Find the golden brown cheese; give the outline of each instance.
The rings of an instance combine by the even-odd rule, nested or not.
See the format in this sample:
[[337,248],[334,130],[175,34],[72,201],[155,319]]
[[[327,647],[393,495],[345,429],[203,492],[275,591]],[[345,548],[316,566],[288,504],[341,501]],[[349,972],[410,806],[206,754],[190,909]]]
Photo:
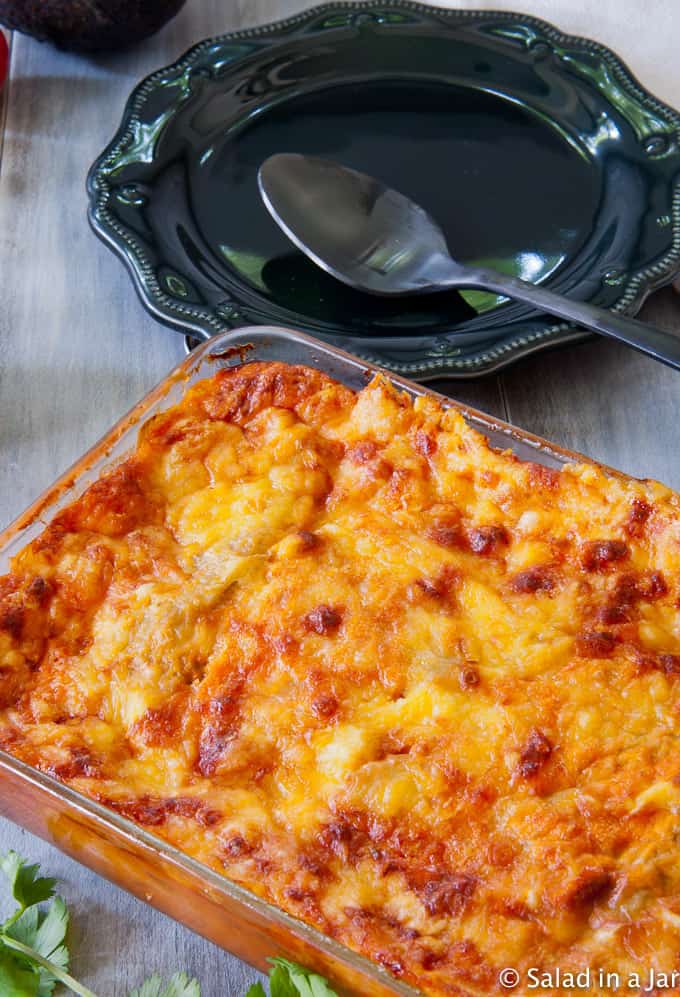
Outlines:
[[500,992],[500,967],[628,972],[680,969],[680,497],[660,485],[613,477],[590,465],[551,470],[493,450],[458,414],[426,398],[413,402],[379,377],[357,394],[310,369],[255,363],[220,372],[190,389],[181,403],[143,426],[135,454],[90,488],[19,555],[0,584],[0,746],[140,824],[432,995]]

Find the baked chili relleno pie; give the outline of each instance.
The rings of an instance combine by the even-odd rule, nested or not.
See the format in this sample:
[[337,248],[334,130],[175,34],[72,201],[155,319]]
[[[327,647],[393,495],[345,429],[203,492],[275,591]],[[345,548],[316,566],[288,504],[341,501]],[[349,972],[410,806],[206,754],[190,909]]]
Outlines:
[[614,476],[588,463],[553,470],[496,450],[456,412],[427,397],[413,401],[379,376],[358,393],[307,367],[254,362],[218,372],[189,389],[181,402],[143,425],[135,451],[64,510],[19,554],[0,584],[0,747],[133,821],[431,995],[498,992],[501,967],[627,972],[679,968],[680,942],[680,498],[659,484]]

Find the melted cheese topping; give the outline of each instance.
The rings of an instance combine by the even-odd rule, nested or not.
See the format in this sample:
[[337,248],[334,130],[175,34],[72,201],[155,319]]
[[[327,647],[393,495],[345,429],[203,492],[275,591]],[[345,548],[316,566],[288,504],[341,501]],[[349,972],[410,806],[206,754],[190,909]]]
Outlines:
[[378,377],[358,395],[309,368],[251,364],[220,372],[189,390],[181,403],[143,426],[135,454],[90,488],[19,555],[0,584],[0,746],[147,828],[432,995],[496,992],[500,967],[627,972],[676,968],[680,957],[680,497],[658,484],[610,476],[590,465],[553,471],[496,451],[453,410],[443,411],[431,398],[412,401]]

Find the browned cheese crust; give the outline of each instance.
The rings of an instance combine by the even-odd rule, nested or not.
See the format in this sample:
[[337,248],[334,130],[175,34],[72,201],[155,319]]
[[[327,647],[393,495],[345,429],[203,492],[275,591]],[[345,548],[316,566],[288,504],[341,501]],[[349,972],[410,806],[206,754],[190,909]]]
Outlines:
[[662,485],[610,476],[590,464],[551,470],[496,451],[456,413],[427,398],[414,402],[378,376],[358,394],[305,367],[253,363],[219,372],[190,389],[179,404],[143,425],[135,453],[87,490],[14,559],[11,573],[0,579],[0,747],[156,833],[220,872],[433,995],[501,992],[496,977],[501,966],[636,971],[680,968],[680,499]]

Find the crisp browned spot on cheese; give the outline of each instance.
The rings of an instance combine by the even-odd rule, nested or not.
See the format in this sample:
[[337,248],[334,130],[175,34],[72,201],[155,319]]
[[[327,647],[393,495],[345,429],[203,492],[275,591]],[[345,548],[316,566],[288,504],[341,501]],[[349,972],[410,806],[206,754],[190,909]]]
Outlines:
[[342,621],[343,614],[340,608],[323,604],[316,607],[305,616],[303,622],[306,629],[314,632],[320,635],[326,635],[332,633],[337,630]]
[[253,852],[253,846],[246,841],[240,834],[235,834],[227,838],[223,845],[223,854],[230,859],[238,859]]
[[475,666],[467,664],[460,671],[460,683],[462,688],[466,689],[470,689],[474,688],[480,684],[480,675],[478,670]]
[[452,597],[456,586],[459,580],[459,576],[456,570],[450,565],[444,565],[434,576],[416,578],[416,586],[422,593],[435,599],[441,600]]
[[591,906],[611,891],[615,883],[615,877],[611,869],[585,868],[577,877],[556,899],[556,906],[573,909],[578,909]]
[[555,581],[554,574],[550,568],[546,566],[537,566],[525,570],[518,573],[511,578],[509,583],[512,590],[519,593],[533,594],[539,592],[544,592],[548,593],[552,592],[555,586]]
[[239,731],[241,720],[241,706],[240,697],[243,690],[243,683],[238,683],[236,689],[230,689],[228,693],[211,699],[207,705],[197,744],[198,754],[197,767],[203,776],[213,776],[232,747],[238,747]]
[[67,781],[82,776],[97,778],[101,772],[101,763],[92,753],[89,749],[77,745],[68,752],[64,760],[55,762],[44,766],[44,770],[50,775],[62,781]]
[[667,674],[671,675],[680,674],[680,654],[660,654],[658,657],[658,661],[662,670]]
[[528,480],[531,488],[551,490],[555,490],[560,487],[561,477],[560,470],[548,466],[531,462],[527,462],[528,476]]
[[632,503],[630,510],[625,521],[624,528],[627,534],[632,537],[638,537],[642,535],[646,524],[650,517],[653,511],[653,506],[641,498],[635,498]]
[[582,558],[584,567],[588,571],[601,571],[605,570],[615,563],[625,559],[629,554],[629,549],[626,542],[616,539],[590,541],[584,545]]
[[602,605],[597,609],[596,617],[600,623],[611,625],[625,623],[639,617],[641,611],[639,604],[645,602],[651,602],[668,594],[668,586],[662,572],[652,571],[645,574],[626,573],[618,577]]
[[134,459],[129,459],[100,480],[95,482],[79,500],[56,517],[55,526],[69,533],[85,530],[111,537],[118,537],[127,534],[145,518],[154,519],[155,503],[152,490],[147,488],[143,470]]
[[20,605],[14,605],[8,604],[2,611],[0,617],[0,629],[5,630],[8,634],[16,639],[20,639],[23,629],[25,616],[23,607]]
[[553,471],[495,450],[456,413],[427,398],[413,401],[378,377],[356,394],[317,371],[280,364],[251,363],[217,372],[142,427],[134,453],[85,492],[16,557],[0,585],[0,747],[132,820],[295,916],[353,948],[433,997],[498,994],[500,968],[599,966],[621,975],[676,966],[680,959],[680,497],[658,484],[611,477],[590,464]]
[[508,542],[508,533],[504,526],[496,525],[490,525],[471,529],[468,534],[468,541],[470,548],[475,554],[490,555],[498,553]]
[[158,826],[175,817],[195,821],[204,826],[211,827],[222,820],[222,814],[198,800],[189,797],[161,798],[144,796],[128,800],[100,798],[100,802],[104,803],[122,815],[144,826]]
[[453,915],[460,914],[475,891],[476,881],[474,877],[463,873],[439,875],[433,872],[427,872],[418,877],[414,877],[411,883],[412,888],[421,899],[428,913],[434,915],[449,914]]
[[320,546],[322,542],[321,538],[316,534],[308,530],[300,530],[297,535],[301,551],[306,552],[311,551]]
[[320,693],[312,700],[311,709],[315,716],[322,719],[329,720],[337,713],[339,704],[337,697],[332,693]]
[[190,694],[189,689],[181,689],[157,707],[149,708],[135,724],[134,731],[139,740],[145,744],[155,746],[172,745],[175,740],[183,722],[188,705],[187,700]]
[[646,600],[651,601],[660,598],[668,593],[668,586],[662,572],[658,571],[651,571],[648,575],[644,575],[639,578],[636,583],[636,588],[638,596],[641,600]]
[[535,776],[548,761],[553,753],[553,745],[544,732],[534,728],[531,732],[526,744],[521,750],[519,762],[519,772],[525,778],[529,779]]
[[444,547],[455,547],[461,545],[463,541],[463,536],[459,526],[452,523],[435,523],[426,530],[426,536],[434,542]]
[[591,631],[580,634],[576,640],[576,652],[579,656],[597,658],[609,657],[614,651],[616,644],[616,637],[612,633],[605,631]]

